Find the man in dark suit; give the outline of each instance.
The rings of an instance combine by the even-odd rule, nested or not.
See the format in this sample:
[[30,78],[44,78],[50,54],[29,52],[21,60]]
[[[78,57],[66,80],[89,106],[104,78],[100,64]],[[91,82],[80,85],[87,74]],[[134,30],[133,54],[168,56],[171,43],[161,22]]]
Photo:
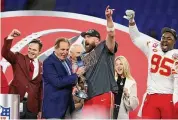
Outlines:
[[61,119],[66,118],[66,116],[72,113],[74,109],[74,104],[72,94],[72,87],[76,85],[77,81],[77,78],[80,76],[84,73],[84,68],[82,67],[77,70],[76,73],[72,72],[71,64],[68,58],[67,58],[70,46],[70,45],[69,41],[65,38],[58,38],[56,42],[54,47],[55,49],[53,53],[44,61],[43,66],[43,77],[44,89],[44,93],[42,109],[42,114],[43,118],[49,119],[52,118],[59,118]]
[[13,70],[13,74],[14,76],[9,87],[9,94],[19,94],[20,96],[20,118],[25,119],[36,119],[38,114],[39,116],[41,113],[40,111],[41,105],[42,79],[42,74],[41,76],[42,68],[42,64],[38,61],[37,56],[38,56],[40,52],[42,47],[42,43],[39,40],[35,39],[30,42],[28,46],[28,51],[27,55],[24,55],[18,52],[14,53],[10,50],[12,43],[13,39],[20,35],[20,33],[18,30],[14,29],[4,40],[4,44],[2,48],[2,55],[12,66]]

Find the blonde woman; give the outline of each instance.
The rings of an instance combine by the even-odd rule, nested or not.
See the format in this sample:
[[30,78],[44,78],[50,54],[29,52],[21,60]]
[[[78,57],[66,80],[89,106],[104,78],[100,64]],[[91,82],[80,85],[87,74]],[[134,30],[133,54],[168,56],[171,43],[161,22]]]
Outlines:
[[138,106],[139,102],[137,96],[137,87],[136,82],[131,75],[130,70],[129,64],[127,60],[124,56],[119,56],[115,58],[115,80],[117,81],[118,87],[119,88],[118,93],[114,95],[114,104],[113,115],[113,119],[129,119],[129,111],[133,111]]

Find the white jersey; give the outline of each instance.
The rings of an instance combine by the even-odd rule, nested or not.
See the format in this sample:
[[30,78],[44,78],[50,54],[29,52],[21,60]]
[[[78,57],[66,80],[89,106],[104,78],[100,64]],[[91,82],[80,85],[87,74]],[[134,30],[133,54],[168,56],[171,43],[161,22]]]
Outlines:
[[174,86],[175,79],[178,73],[176,67],[177,66],[178,68],[178,50],[176,49],[171,50],[165,53],[162,50],[160,44],[160,42],[150,37],[150,39],[148,39],[149,37],[147,36],[146,38],[145,36],[140,34],[136,26],[137,25],[133,26],[129,26],[129,30],[131,38],[133,42],[138,48],[142,50],[147,57],[148,61],[148,69],[147,88],[147,93],[150,94],[158,93],[167,94],[173,94],[173,93],[175,90],[174,88],[176,87],[176,93],[178,96],[178,87]]

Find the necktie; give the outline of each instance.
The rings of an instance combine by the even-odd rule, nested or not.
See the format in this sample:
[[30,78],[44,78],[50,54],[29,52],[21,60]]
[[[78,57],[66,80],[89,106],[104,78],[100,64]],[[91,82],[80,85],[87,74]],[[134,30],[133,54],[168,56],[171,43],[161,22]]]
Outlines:
[[29,69],[30,78],[32,79],[33,77],[34,69],[33,60],[30,60]]
[[67,61],[63,61],[62,63],[68,73],[68,75],[71,75],[71,72],[69,67],[66,62]]

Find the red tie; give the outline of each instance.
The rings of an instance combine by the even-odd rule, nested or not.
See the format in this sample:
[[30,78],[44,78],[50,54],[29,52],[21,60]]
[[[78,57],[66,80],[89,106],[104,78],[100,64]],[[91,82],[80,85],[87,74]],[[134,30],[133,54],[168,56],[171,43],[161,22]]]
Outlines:
[[33,60],[30,60],[29,69],[30,78],[32,79],[33,78],[33,74],[34,70]]

